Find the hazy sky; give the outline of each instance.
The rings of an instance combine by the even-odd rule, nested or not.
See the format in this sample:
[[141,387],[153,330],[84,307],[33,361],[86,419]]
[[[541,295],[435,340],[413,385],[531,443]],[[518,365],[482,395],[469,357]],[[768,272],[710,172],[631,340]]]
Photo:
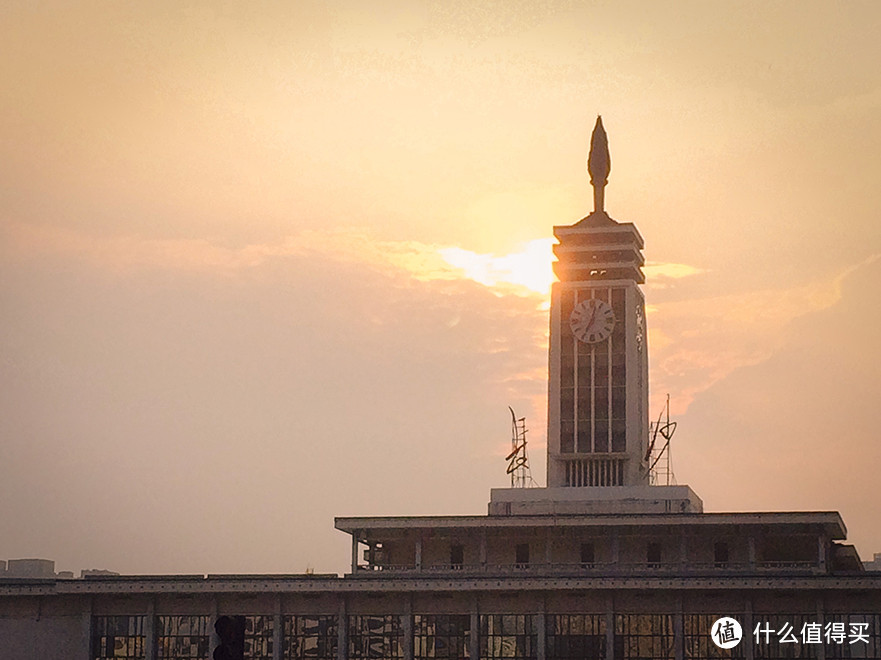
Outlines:
[[544,485],[547,313],[552,226],[573,223],[591,211],[585,157],[595,116],[602,113],[613,159],[605,206],[616,220],[636,222],[646,241],[653,416],[669,391],[679,427],[672,452],[677,480],[696,489],[709,511],[839,509],[863,558],[881,550],[878,492],[881,416],[881,217],[881,4],[762,2],[239,3],[6,2],[0,12],[0,558],[51,557],[59,569],[106,568],[128,573],[344,571],[348,540],[333,528],[333,515],[484,513],[490,487],[506,486],[504,455],[509,442],[508,404],[528,417],[534,477]]

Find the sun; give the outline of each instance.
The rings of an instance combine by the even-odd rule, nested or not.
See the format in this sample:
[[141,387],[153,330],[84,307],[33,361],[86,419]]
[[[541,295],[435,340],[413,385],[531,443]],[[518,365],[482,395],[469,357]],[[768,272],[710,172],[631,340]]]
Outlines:
[[489,287],[509,286],[513,285],[532,293],[548,296],[555,277],[553,273],[552,264],[554,259],[552,247],[555,242],[553,238],[542,238],[523,243],[520,250],[504,255],[481,254],[457,247],[439,248],[438,253],[450,265],[461,270],[466,277]]

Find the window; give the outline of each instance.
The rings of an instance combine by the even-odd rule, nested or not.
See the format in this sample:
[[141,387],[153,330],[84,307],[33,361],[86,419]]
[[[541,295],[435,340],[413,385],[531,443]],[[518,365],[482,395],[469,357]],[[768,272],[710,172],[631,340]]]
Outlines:
[[469,651],[471,620],[470,615],[414,615],[413,648],[414,660],[425,660],[435,658],[441,658],[447,660],[462,660],[471,656]]
[[641,615],[616,615],[616,621],[614,659],[619,660],[674,660],[675,656],[674,646],[673,616],[663,614]]
[[661,562],[661,544],[657,542],[650,542],[647,546],[647,564],[649,568],[660,568]]
[[529,564],[529,543],[523,543],[515,545],[515,563],[518,568],[527,568]]
[[283,654],[284,660],[336,660],[337,652],[337,617],[333,615],[298,615],[294,616],[286,616],[284,620],[284,633]]
[[[779,660],[791,658],[817,658],[816,652],[820,645],[808,645],[800,643],[800,632],[805,624],[816,622],[817,614],[782,614],[778,613],[770,614],[753,613],[753,626],[761,625],[763,630],[767,626],[775,631],[779,631],[785,626],[790,626],[797,641],[796,643],[781,641],[781,637],[776,632],[768,635],[767,644],[764,638],[760,636],[761,643],[753,644],[754,656],[755,660]],[[743,630],[744,637],[750,636],[751,631]],[[830,617],[830,621],[835,620]]]
[[727,568],[729,561],[729,550],[728,543],[719,541],[714,544],[714,560],[716,568]]
[[580,558],[582,567],[589,568],[593,568],[595,561],[595,551],[593,543],[582,543],[580,549]]
[[361,615],[348,617],[349,623],[348,631],[349,635],[349,660],[395,660],[403,658],[403,630],[399,615]]
[[137,660],[145,658],[145,634],[144,630],[145,616],[99,616],[93,617],[92,630],[92,660]]
[[566,660],[601,659],[606,657],[606,637],[605,615],[599,615],[579,614],[575,615],[560,614],[547,616],[547,645],[546,656],[547,660]]
[[852,613],[836,614],[826,612],[826,622],[842,622],[850,640],[851,634],[855,632],[855,627],[868,641],[849,645],[849,641],[842,644],[836,643],[834,637],[825,642],[825,659],[830,660],[837,660],[841,658],[881,658],[881,614],[856,614]]
[[244,660],[272,660],[273,656],[274,617],[265,615],[249,615],[242,617],[244,621]]
[[536,660],[536,634],[533,615],[518,615],[482,614],[480,618],[480,660],[494,660],[498,659],[513,660]]
[[207,660],[209,656],[210,623],[208,616],[158,616],[157,621],[157,658],[162,659],[187,660]]
[[464,546],[460,544],[452,544],[450,548],[450,564],[452,569],[462,569],[464,562]]
[[[742,623],[744,620],[741,613],[732,613],[723,614],[685,614],[684,619],[684,657],[689,660],[714,660],[718,658],[730,658],[734,660],[742,660],[745,656],[746,646],[743,642],[731,650],[720,650],[713,642],[711,636],[713,623],[723,616],[732,616]],[[743,641],[749,643],[751,631],[743,629]]]

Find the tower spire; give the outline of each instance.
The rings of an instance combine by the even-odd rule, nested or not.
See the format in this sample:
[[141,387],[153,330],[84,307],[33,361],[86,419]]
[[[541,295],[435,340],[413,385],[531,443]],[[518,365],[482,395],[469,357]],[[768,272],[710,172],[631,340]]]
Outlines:
[[611,165],[607,136],[603,126],[601,116],[598,115],[592,135],[588,163],[588,170],[594,190],[594,212],[604,214],[604,189],[608,182]]

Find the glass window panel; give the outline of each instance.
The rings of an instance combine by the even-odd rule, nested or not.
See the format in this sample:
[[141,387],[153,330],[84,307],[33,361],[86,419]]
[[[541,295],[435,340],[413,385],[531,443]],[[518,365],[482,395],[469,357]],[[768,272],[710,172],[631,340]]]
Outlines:
[[481,660],[490,660],[498,658],[517,660],[531,660],[535,659],[536,636],[533,615],[484,615],[480,617],[481,634],[480,639]]
[[372,660],[390,660],[403,658],[403,630],[400,617],[396,615],[360,615],[348,617],[349,649],[349,660],[363,659]]
[[571,614],[561,614],[557,615],[548,615],[547,660],[580,660],[584,659],[597,660],[602,660],[606,658],[605,642],[605,615]]
[[456,659],[461,660],[470,656],[469,650],[470,636],[470,615],[415,615],[413,632],[414,638],[414,660],[422,660],[430,658]]
[[[779,631],[786,624],[792,627],[796,643],[785,642],[781,643],[780,636],[774,633],[770,634],[767,645],[762,639],[760,644],[753,644],[754,656],[755,660],[784,660],[792,658],[816,658],[818,650],[816,646],[800,643],[800,633],[804,624],[816,621],[816,614],[775,614],[771,615],[753,614],[754,628],[756,623],[769,624],[774,631]],[[752,635],[753,631],[744,631],[744,635]],[[753,637],[749,638],[754,641]]]
[[335,660],[337,653],[337,632],[338,618],[333,615],[297,615],[284,617],[284,632],[283,657],[287,660],[298,659],[321,660]]
[[92,618],[92,660],[132,660],[145,658],[145,617],[141,615],[131,616],[97,616]]
[[210,626],[210,617],[204,616],[182,615],[165,615],[157,617],[157,658],[162,659],[189,660],[207,660],[209,656]]
[[685,614],[684,619],[684,657],[688,660],[714,660],[719,659],[744,660],[746,651],[746,645],[750,642],[749,631],[743,630],[743,642],[733,649],[721,649],[714,644],[711,638],[712,627],[716,620],[724,616],[732,616],[740,622],[744,620],[741,614],[728,612],[730,613],[714,615],[708,614]]
[[675,656],[674,647],[674,638],[672,616],[654,614],[650,615],[628,614],[624,615],[620,614],[615,616],[615,644],[614,657],[618,660],[674,660]]

